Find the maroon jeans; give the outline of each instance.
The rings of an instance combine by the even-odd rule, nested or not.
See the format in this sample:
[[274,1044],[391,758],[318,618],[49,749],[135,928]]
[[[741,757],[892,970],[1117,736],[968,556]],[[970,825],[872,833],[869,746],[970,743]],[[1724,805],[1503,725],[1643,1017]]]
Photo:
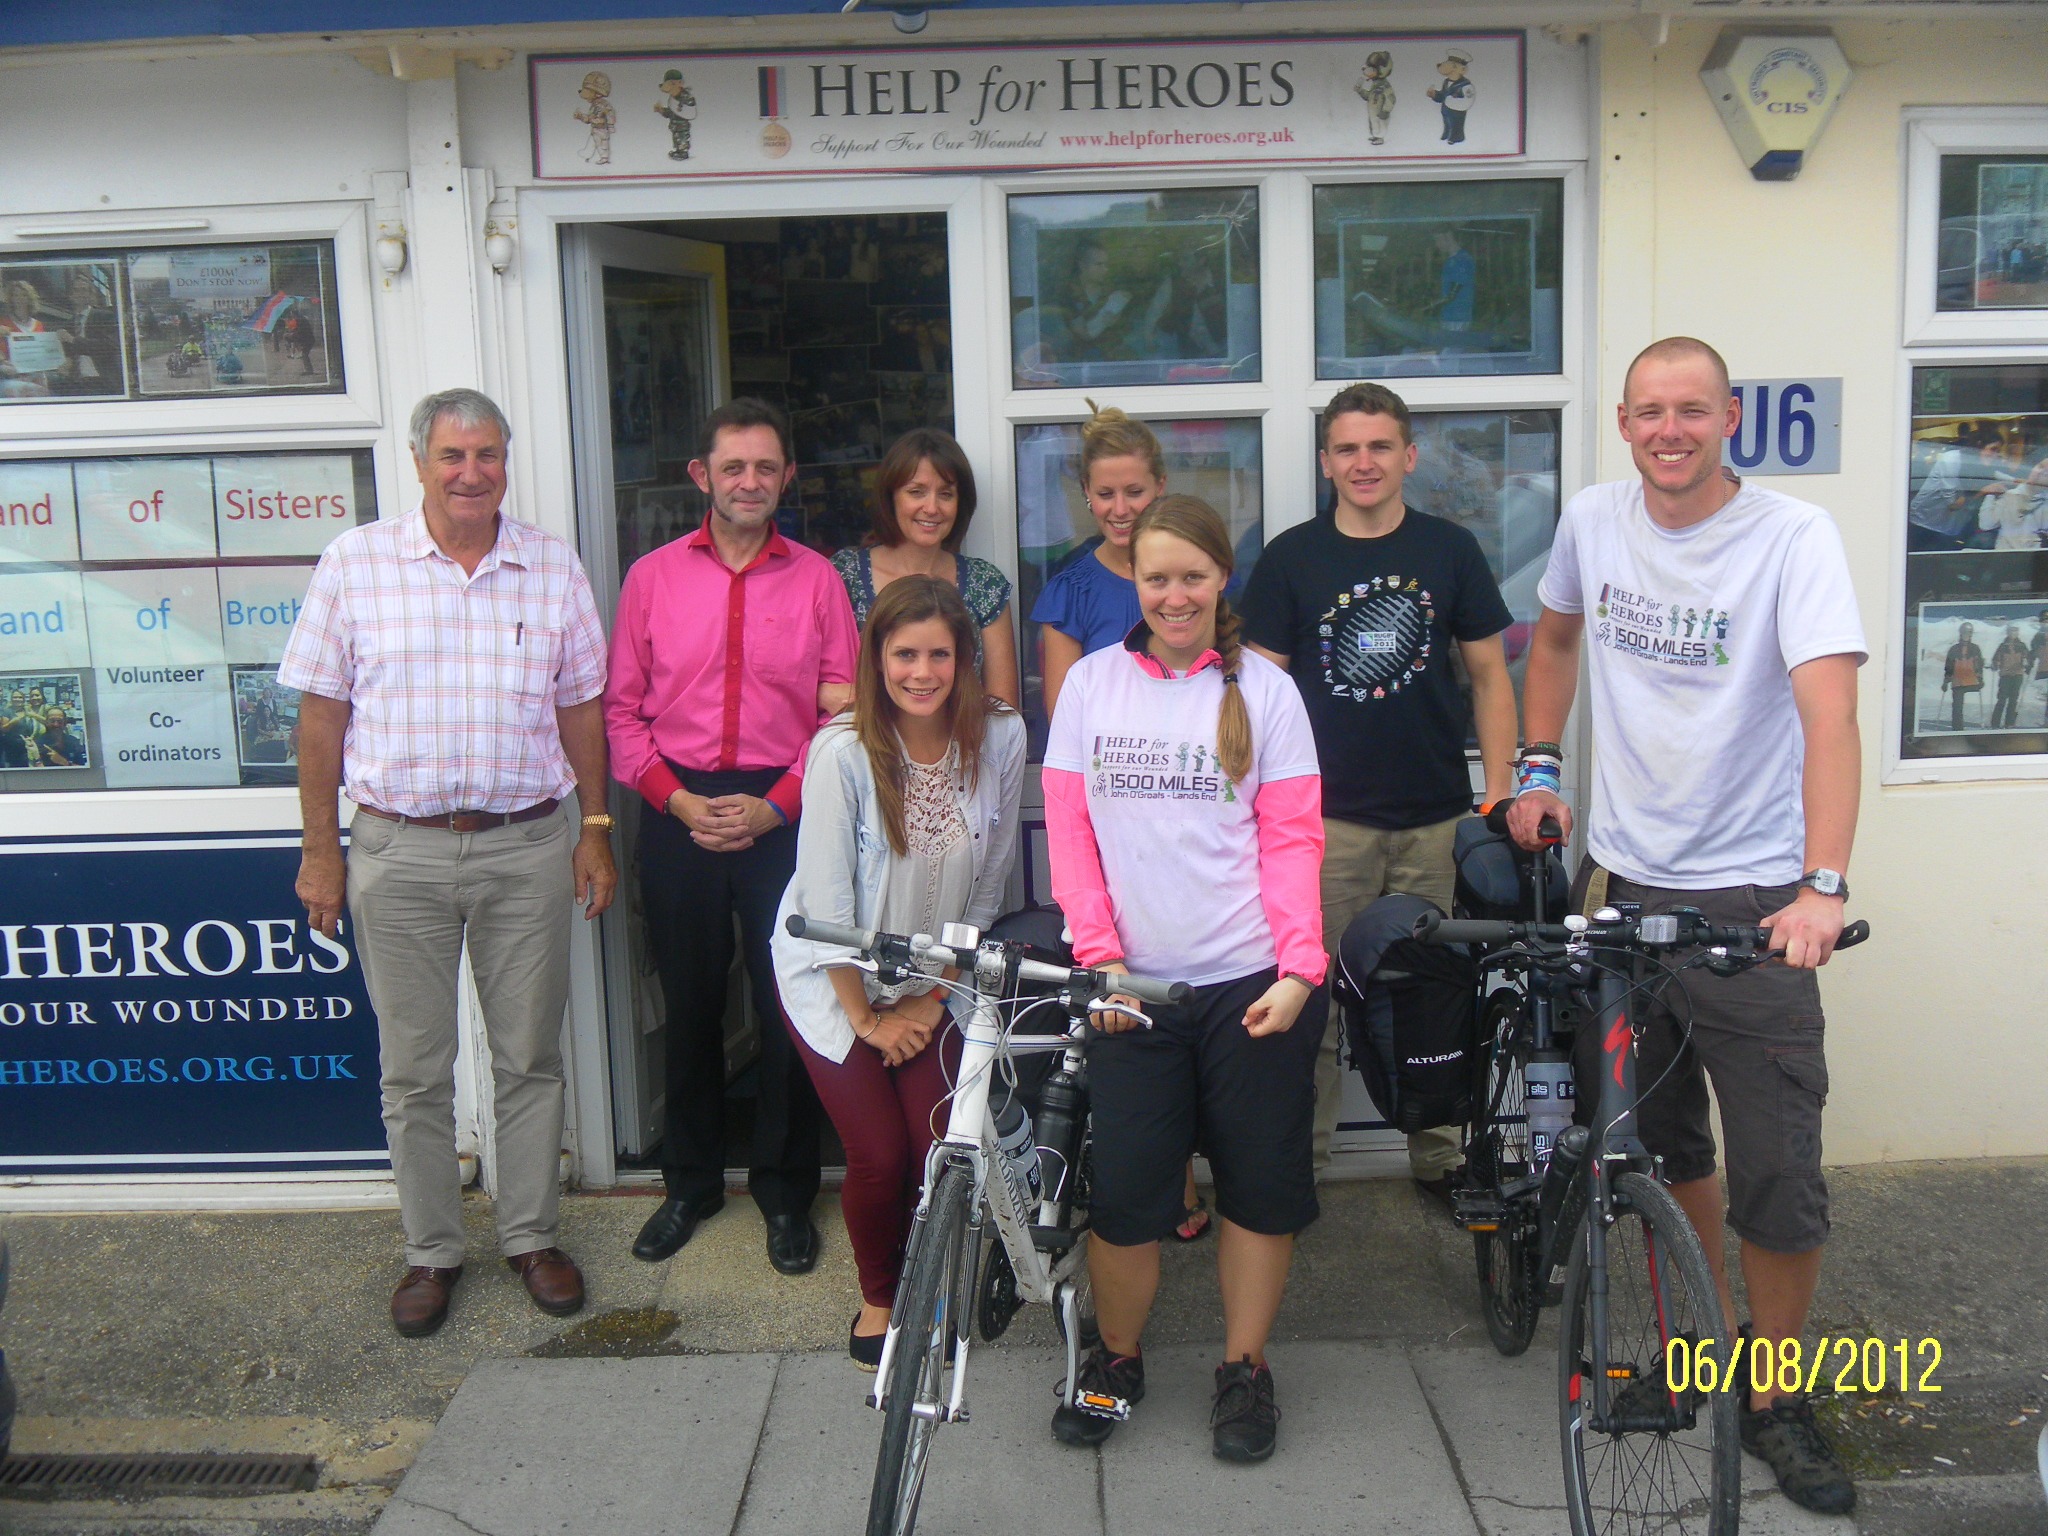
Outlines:
[[835,1063],[815,1052],[793,1026],[789,1033],[846,1151],[847,1169],[841,1197],[843,1215],[854,1252],[863,1299],[872,1306],[892,1307],[911,1218],[922,1182],[926,1155],[935,1136],[932,1122],[959,1062],[959,1037],[951,1028],[901,1067],[889,1068],[878,1052],[856,1041],[844,1062]]

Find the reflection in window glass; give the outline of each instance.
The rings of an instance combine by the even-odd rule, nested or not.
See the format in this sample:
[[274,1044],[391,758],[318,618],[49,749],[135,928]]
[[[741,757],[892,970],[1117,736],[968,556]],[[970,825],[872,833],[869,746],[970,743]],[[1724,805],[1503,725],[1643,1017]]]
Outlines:
[[[1028,620],[1049,579],[1073,561],[1092,560],[1102,539],[1085,499],[1079,477],[1081,430],[1076,422],[1017,427],[1016,436],[1019,542],[1017,612],[1023,620],[1025,708],[1034,762],[1042,751],[1047,721],[1042,696],[1041,625]],[[1263,544],[1261,432],[1257,420],[1176,420],[1149,423],[1163,443],[1169,490],[1198,497],[1221,513],[1230,528],[1237,566],[1229,592],[1240,591]]]
[[1907,568],[1904,622],[1901,755],[1907,758],[2048,754],[2048,430],[2048,364],[1915,369],[1907,518]]
[[[1561,413],[1555,411],[1416,412],[1411,421],[1418,450],[1416,470],[1406,479],[1403,496],[1406,506],[1459,523],[1475,536],[1514,619],[1503,640],[1519,707],[1530,639],[1539,610],[1537,587],[1547,562],[1561,508],[1558,465]],[[1328,479],[1319,476],[1317,516],[1332,516],[1335,497]]]
[[166,396],[339,392],[343,385],[336,317],[333,244],[322,241],[88,253],[0,262],[0,404],[55,400],[116,400]]
[[292,784],[297,777],[298,692],[277,685],[276,671],[319,555],[336,536],[377,515],[370,452],[342,451],[30,461],[0,464],[0,792]]
[[1260,375],[1258,202],[1255,188],[1203,188],[1172,191],[1018,196],[1008,199],[1014,385],[1020,388],[1257,379]]
[[1942,311],[2048,307],[2048,155],[1942,156],[1937,268],[1937,308]]
[[1515,180],[1320,186],[1314,195],[1317,373],[1324,378],[1551,373],[1561,371],[1560,272],[1561,181]]

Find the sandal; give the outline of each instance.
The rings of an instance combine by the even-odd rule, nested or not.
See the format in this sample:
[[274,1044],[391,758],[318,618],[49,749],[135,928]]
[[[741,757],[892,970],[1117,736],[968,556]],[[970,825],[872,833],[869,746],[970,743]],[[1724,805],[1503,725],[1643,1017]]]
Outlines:
[[1176,1240],[1186,1243],[1195,1241],[1205,1234],[1211,1223],[1206,1199],[1198,1194],[1193,1204],[1186,1207],[1183,1221],[1173,1230]]

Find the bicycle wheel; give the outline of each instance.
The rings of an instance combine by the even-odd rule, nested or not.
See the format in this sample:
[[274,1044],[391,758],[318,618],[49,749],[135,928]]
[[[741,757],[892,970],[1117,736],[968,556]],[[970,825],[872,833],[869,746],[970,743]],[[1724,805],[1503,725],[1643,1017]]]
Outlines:
[[[1490,1041],[1486,1086],[1467,1147],[1467,1188],[1495,1190],[1529,1172],[1529,1152],[1523,1069],[1531,1045],[1526,1017],[1517,995],[1510,993],[1490,1001],[1481,1038]],[[1495,1230],[1473,1232],[1482,1313],[1491,1342],[1504,1357],[1524,1353],[1533,1337],[1539,1312],[1535,1274],[1537,1236],[1529,1202],[1503,1203]]]
[[1714,1280],[1699,1238],[1670,1193],[1646,1175],[1624,1172],[1614,1182],[1615,1221],[1607,1235],[1607,1355],[1610,1372],[1628,1371],[1629,1377],[1612,1377],[1611,1411],[1638,1423],[1598,1432],[1587,1423],[1593,1407],[1589,1261],[1584,1229],[1577,1236],[1567,1272],[1560,1332],[1560,1419],[1567,1500],[1573,1536],[1655,1531],[1673,1536],[1736,1536],[1740,1504],[1736,1393],[1669,1390],[1663,1375],[1670,1340],[1716,1338],[1723,1367],[1730,1355]]
[[867,1522],[867,1536],[910,1536],[915,1524],[930,1448],[943,1398],[947,1335],[955,1326],[954,1308],[961,1289],[956,1273],[963,1262],[973,1178],[968,1170],[950,1162],[942,1167],[925,1216],[912,1235],[892,1320],[898,1333],[886,1387],[886,1409]]

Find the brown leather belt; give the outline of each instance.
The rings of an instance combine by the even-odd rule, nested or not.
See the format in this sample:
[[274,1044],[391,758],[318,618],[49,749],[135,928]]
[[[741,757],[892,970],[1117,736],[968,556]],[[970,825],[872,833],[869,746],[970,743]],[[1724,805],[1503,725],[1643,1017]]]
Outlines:
[[558,799],[548,799],[520,810],[507,813],[490,813],[474,811],[459,811],[424,817],[399,815],[367,804],[359,804],[358,809],[367,814],[404,825],[447,830],[465,834],[495,829],[503,826],[537,820],[554,813],[561,803]]

